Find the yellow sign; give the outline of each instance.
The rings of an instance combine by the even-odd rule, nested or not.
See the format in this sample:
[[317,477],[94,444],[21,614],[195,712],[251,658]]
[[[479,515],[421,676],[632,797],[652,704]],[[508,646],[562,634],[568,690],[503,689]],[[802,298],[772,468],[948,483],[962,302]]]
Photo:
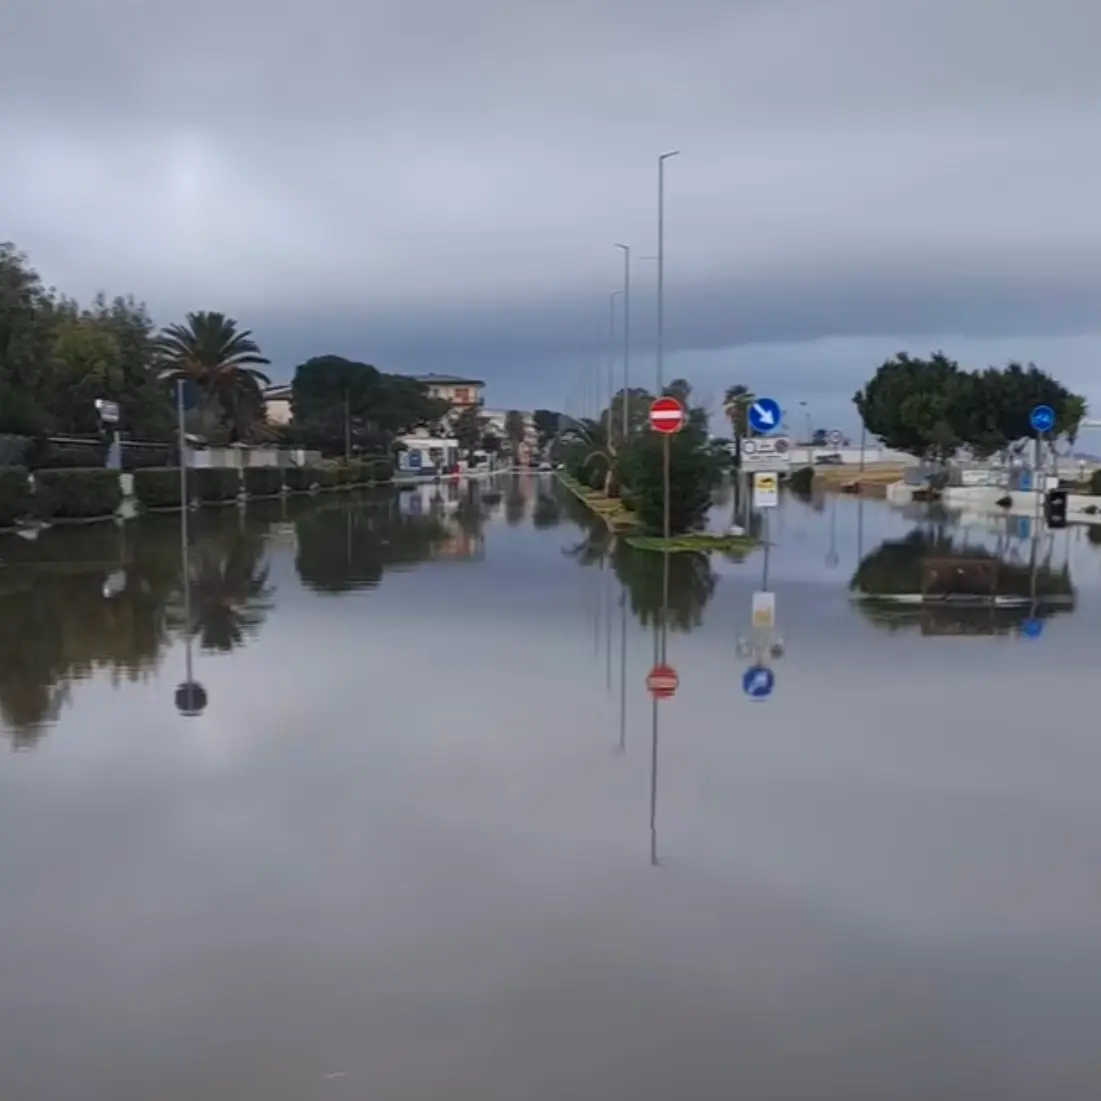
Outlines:
[[760,629],[773,629],[775,625],[775,594],[771,592],[754,592],[752,600],[752,627]]
[[760,508],[769,508],[778,506],[778,476],[772,472],[759,472],[754,474],[754,504]]

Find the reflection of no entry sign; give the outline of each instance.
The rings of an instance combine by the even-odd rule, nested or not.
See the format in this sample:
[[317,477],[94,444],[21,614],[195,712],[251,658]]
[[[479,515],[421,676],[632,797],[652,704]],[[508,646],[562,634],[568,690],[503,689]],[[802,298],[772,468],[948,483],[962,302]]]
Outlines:
[[663,434],[673,434],[679,431],[683,427],[685,419],[685,409],[676,397],[665,396],[657,399],[652,403],[649,412],[649,421],[653,430]]
[[657,664],[649,672],[646,679],[646,686],[649,693],[656,699],[667,699],[674,695],[679,685],[679,679],[674,667],[662,664]]

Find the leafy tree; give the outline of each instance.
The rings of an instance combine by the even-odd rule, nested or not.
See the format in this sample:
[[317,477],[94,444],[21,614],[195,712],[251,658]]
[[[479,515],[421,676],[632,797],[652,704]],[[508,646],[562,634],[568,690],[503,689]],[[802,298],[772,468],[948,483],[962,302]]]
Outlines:
[[354,450],[368,452],[388,450],[396,437],[413,429],[437,424],[447,411],[448,403],[429,397],[426,386],[413,379],[384,373],[372,366],[332,355],[309,359],[295,368],[292,384],[293,437],[305,445],[318,448],[327,454],[344,453],[346,418]]
[[1085,402],[1034,365],[1009,364],[1006,368],[969,372],[962,371],[957,363],[938,352],[928,360],[915,359],[903,352],[881,365],[867,385],[853,397],[868,431],[882,440],[887,446],[927,459],[946,460],[962,445],[981,457],[1006,449],[1033,435],[1029,422],[1030,410],[1038,404],[1050,405],[1057,415],[1053,436],[1064,435],[1073,439],[1085,414]]
[[825,447],[828,443],[828,432],[824,429],[819,428],[813,431],[811,441],[811,445],[815,447]]
[[506,438],[509,442],[514,458],[518,456],[520,447],[526,437],[526,427],[523,415],[519,410],[509,410],[506,415],[504,428]]
[[538,442],[540,449],[546,449],[558,433],[562,415],[558,412],[547,409],[536,409],[533,413],[533,423],[538,436]]
[[[673,534],[694,530],[702,526],[711,505],[711,493],[720,478],[721,469],[709,446],[706,409],[690,405],[690,390],[683,396],[689,415],[684,428],[669,438],[670,460],[670,529]],[[618,462],[625,490],[629,495],[639,518],[648,531],[659,534],[663,531],[665,500],[664,477],[664,440],[655,432],[638,433],[629,442]]]
[[468,453],[478,449],[485,434],[486,421],[477,408],[472,406],[462,408],[452,422],[451,431],[459,446]]
[[187,314],[185,324],[172,324],[163,329],[156,342],[156,350],[164,366],[160,377],[173,380],[182,378],[197,384],[208,408],[216,410],[234,442],[248,438],[255,425],[263,420],[262,386],[271,380],[258,368],[270,363],[261,353],[249,330],[239,331],[236,321],[219,312],[200,311]]

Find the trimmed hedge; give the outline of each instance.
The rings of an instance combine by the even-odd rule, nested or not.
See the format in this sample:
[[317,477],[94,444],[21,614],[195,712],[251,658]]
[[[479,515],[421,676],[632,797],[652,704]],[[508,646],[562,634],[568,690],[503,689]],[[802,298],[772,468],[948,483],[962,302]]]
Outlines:
[[250,467],[243,470],[243,480],[245,491],[249,497],[275,497],[281,494],[283,487],[283,471],[276,467]]
[[240,492],[241,482],[238,470],[234,468],[188,468],[188,492],[192,500],[197,499],[204,504],[218,504],[236,500]]
[[33,507],[33,499],[29,479],[29,471],[23,466],[0,466],[0,528],[11,527],[19,520],[29,515]]
[[786,483],[794,493],[801,496],[809,496],[812,492],[815,472],[812,466],[804,466],[790,472]]
[[134,496],[143,507],[151,509],[159,509],[180,508],[180,467],[161,467],[135,470],[133,474]]
[[45,519],[86,519],[112,516],[122,503],[121,479],[118,471],[101,468],[81,469],[80,468],[40,470],[35,474],[35,514]]
[[394,464],[389,458],[376,458],[367,462],[367,478],[373,484],[387,484],[393,481],[394,473]]
[[316,480],[316,467],[289,467],[284,470],[284,483],[289,492],[307,492]]
[[1089,481],[1089,491],[1090,495],[1101,496],[1101,470],[1096,470],[1091,473]]

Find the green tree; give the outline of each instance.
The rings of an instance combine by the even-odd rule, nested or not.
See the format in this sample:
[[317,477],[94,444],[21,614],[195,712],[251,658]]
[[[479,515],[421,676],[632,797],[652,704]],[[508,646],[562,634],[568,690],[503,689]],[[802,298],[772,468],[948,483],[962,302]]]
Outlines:
[[413,379],[383,373],[373,366],[332,355],[323,355],[306,361],[296,367],[292,383],[293,438],[305,446],[315,447],[327,454],[343,454],[347,425],[354,451],[380,452],[390,449],[396,436],[416,428],[436,425],[448,410],[448,403],[429,397],[426,386]]
[[469,406],[461,409],[452,422],[451,431],[460,448],[469,453],[479,448],[485,433],[486,422],[477,407]]
[[239,331],[237,322],[221,313],[201,311],[187,314],[185,324],[172,324],[162,330],[154,347],[163,364],[161,378],[175,380],[181,378],[197,384],[208,410],[215,411],[226,428],[232,441],[246,440],[264,417],[262,387],[271,381],[259,368],[268,364],[249,330]]
[[[687,411],[687,422],[681,430],[668,438],[670,458],[670,528],[672,534],[695,530],[703,525],[711,505],[711,494],[721,477],[721,467],[709,445],[706,409],[692,406],[690,388],[685,384],[679,396]],[[664,470],[665,440],[655,431],[636,434],[629,442],[618,460],[622,483],[640,520],[649,533],[663,532],[665,501]]]
[[523,414],[517,410],[509,410],[506,415],[504,427],[506,438],[509,442],[514,461],[518,458],[520,447],[526,437],[526,428]]
[[1038,404],[1050,405],[1057,415],[1053,435],[1074,439],[1086,411],[1084,399],[1072,393],[1033,364],[1010,363],[1003,369],[993,368],[972,372],[962,371],[957,363],[938,352],[926,361],[902,353],[880,366],[868,384],[853,398],[869,432],[891,447],[925,459],[944,460],[964,445],[981,458],[1016,445],[1033,435],[1029,422],[1031,410]]
[[533,423],[538,436],[538,444],[541,449],[545,450],[558,433],[562,415],[558,412],[547,409],[536,409],[533,413]]

